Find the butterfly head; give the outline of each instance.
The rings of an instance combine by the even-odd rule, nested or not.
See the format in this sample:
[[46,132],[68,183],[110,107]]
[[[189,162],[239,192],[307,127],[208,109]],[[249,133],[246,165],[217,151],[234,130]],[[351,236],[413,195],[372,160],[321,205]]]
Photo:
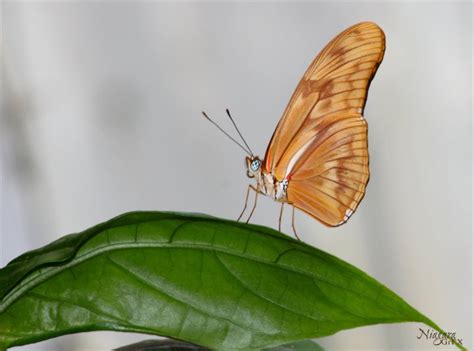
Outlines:
[[251,156],[253,157],[246,157],[247,171],[247,176],[250,178],[254,178],[257,174],[261,172],[262,161],[256,156]]

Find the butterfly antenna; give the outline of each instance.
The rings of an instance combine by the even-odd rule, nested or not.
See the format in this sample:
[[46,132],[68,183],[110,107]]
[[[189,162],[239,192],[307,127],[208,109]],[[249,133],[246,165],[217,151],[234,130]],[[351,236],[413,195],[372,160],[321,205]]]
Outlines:
[[251,149],[242,135],[235,122],[230,113],[229,109],[226,109],[226,112],[231,121],[235,128],[245,145],[248,149],[249,150],[251,155],[253,156],[253,153]]
[[202,112],[203,116],[210,122],[215,126],[230,139],[241,148],[250,156],[253,157],[253,154],[246,149],[236,140],[231,136],[224,130],[215,122],[203,111]]

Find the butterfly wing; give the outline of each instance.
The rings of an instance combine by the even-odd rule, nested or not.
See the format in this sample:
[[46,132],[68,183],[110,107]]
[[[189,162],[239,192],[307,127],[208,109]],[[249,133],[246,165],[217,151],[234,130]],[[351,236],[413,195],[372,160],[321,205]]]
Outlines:
[[329,226],[336,226],[345,222],[355,210],[365,192],[365,188],[369,177],[367,139],[367,125],[362,116],[370,83],[383,57],[385,46],[384,32],[375,23],[363,22],[348,28],[332,40],[311,63],[297,87],[272,137],[265,156],[264,165],[267,172],[271,173],[279,180],[286,178],[291,180],[287,192],[289,202]]
[[367,123],[359,114],[345,116],[323,129],[317,137],[317,143],[312,143],[311,150],[304,154],[293,168],[294,172],[290,174],[290,180],[287,192],[288,201],[327,225],[336,226],[345,223],[356,209],[364,195],[369,176],[369,162],[367,136]]

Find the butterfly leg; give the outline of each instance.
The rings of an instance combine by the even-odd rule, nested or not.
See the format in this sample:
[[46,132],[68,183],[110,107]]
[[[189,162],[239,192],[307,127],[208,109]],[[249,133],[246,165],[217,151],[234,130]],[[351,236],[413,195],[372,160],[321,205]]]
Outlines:
[[293,205],[292,214],[292,226],[293,232],[295,236],[298,240],[301,240],[298,235],[296,231],[294,222],[295,214],[295,208]]
[[247,220],[246,219],[246,223],[248,223],[253,215],[253,214],[255,210],[257,205],[257,201],[260,190],[259,191],[258,185],[256,189],[251,185],[248,187],[255,191],[254,205],[253,206],[250,214]]
[[251,185],[249,185],[247,189],[247,193],[246,194],[244,207],[242,211],[237,220],[237,221],[241,221],[240,220],[245,212],[245,211],[247,207],[249,194],[251,187]]
[[281,224],[283,212],[284,204],[284,202],[282,202],[281,205],[280,213],[279,218],[278,229],[281,233]]

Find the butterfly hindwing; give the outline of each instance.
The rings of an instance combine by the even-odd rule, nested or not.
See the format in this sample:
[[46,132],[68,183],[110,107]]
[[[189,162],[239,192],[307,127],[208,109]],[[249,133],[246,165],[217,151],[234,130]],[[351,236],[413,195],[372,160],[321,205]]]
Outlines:
[[318,142],[311,151],[306,153],[301,160],[301,165],[295,165],[299,169],[291,177],[287,193],[289,202],[329,226],[336,226],[345,222],[356,209],[365,192],[366,185],[369,178],[369,161],[367,143],[367,123],[358,114],[339,120],[333,124],[318,138]]

